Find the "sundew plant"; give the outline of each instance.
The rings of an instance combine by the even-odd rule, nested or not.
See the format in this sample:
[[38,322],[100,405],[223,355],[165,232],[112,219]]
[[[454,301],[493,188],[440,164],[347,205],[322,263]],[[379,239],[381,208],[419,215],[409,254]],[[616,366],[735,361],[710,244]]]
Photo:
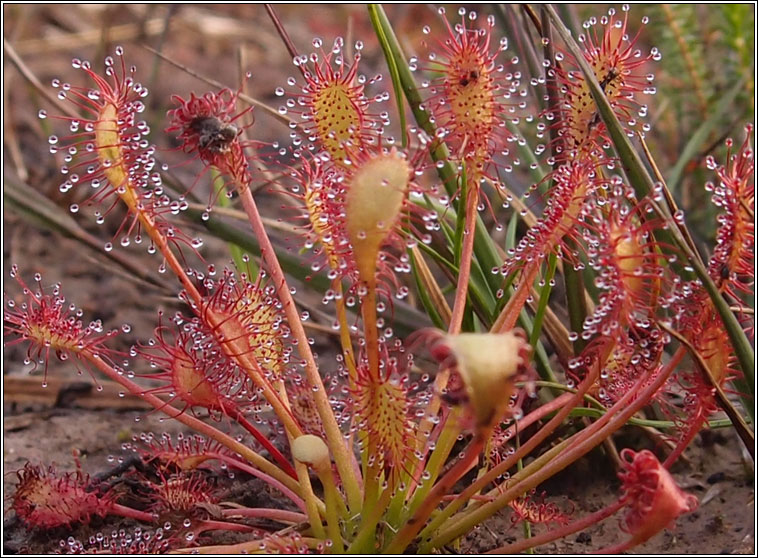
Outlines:
[[[91,208],[117,231],[103,242],[108,253],[143,245],[163,277],[172,280],[178,307],[157,311],[154,330],[137,332],[141,340],[127,352],[113,348],[121,329],[107,330],[65,297],[66,286],[12,264],[10,271],[21,295],[5,295],[5,346],[21,345],[46,382],[65,360],[81,373],[109,380],[188,429],[179,439],[156,432],[125,445],[139,464],[118,483],[48,464],[30,463],[18,472],[10,507],[29,529],[64,529],[118,515],[140,525],[133,531],[62,540],[61,552],[435,553],[457,549],[461,539],[503,509],[512,515],[511,542],[491,550],[512,554],[559,539],[609,518],[619,537],[607,552],[620,552],[642,543],[698,506],[698,499],[680,488],[669,471],[702,429],[717,417],[753,449],[754,129],[748,124],[703,162],[709,177],[701,186],[713,205],[714,244],[698,244],[647,143],[661,51],[641,40],[647,19],[626,5],[592,17],[572,33],[551,6],[519,8],[531,30],[513,36],[512,7],[478,13],[467,8],[439,9],[411,43],[397,35],[381,5],[369,5],[365,15],[375,34],[376,53],[340,37],[315,38],[302,53],[270,6],[271,23],[293,61],[290,79],[274,86],[281,106],[263,107],[234,86],[173,97],[161,128],[145,121],[148,89],[120,46],[103,63],[74,59],[78,80],[51,84],[65,111],[39,110],[56,134],[49,138],[50,156],[60,163],[61,190],[89,193],[69,209]],[[614,502],[591,513],[572,510],[540,487],[598,446],[605,446],[621,486]],[[215,479],[223,472],[257,477],[277,496],[276,507],[253,507],[222,501]],[[304,303],[314,293],[339,349],[317,356]],[[178,185],[154,138],[164,135],[174,142],[172,155],[199,172],[191,182]],[[276,112],[289,140],[275,145],[257,140],[256,112]],[[228,261],[209,261],[196,225],[231,244]],[[614,433],[650,423],[652,445],[624,448]],[[229,235],[222,218],[231,207],[245,213],[247,231]],[[385,75],[365,76],[361,67],[365,55],[384,57]],[[207,208],[191,212],[188,195],[207,196]],[[235,532],[233,543],[213,544],[215,532]],[[292,224],[284,244],[275,219]],[[422,317],[410,323],[399,316],[409,308]],[[281,210],[263,217],[259,206]]]

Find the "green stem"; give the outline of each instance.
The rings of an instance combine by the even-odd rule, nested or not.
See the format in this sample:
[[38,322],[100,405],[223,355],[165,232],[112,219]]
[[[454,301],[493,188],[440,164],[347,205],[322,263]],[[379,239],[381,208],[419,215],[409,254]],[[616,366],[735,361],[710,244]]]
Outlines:
[[327,523],[327,530],[329,537],[332,541],[331,553],[344,553],[344,544],[342,538],[340,526],[340,516],[347,517],[347,512],[344,502],[340,496],[335,483],[330,466],[317,471],[320,480],[324,489],[325,514]]
[[315,536],[322,539],[326,538],[326,532],[322,523],[320,514],[314,497],[312,497],[313,491],[310,479],[308,466],[301,462],[296,461],[295,466],[300,486],[302,487],[309,526]]
[[376,505],[372,507],[366,507],[363,513],[363,519],[358,532],[347,550],[347,554],[372,554],[376,552],[376,526],[381,519],[384,510],[389,503],[391,496],[391,491],[385,489]]
[[[584,284],[584,280],[581,271],[575,269],[569,260],[564,260],[563,271],[566,293],[567,311],[568,309],[570,329],[577,335],[575,342],[573,341],[574,354],[580,355],[586,345],[586,341],[581,336],[584,326],[584,321],[587,315],[587,309]],[[569,250],[571,250],[576,246],[574,242],[566,238],[564,240]]]
[[[598,367],[592,367],[589,374],[583,381],[570,399],[566,400],[559,412],[533,436],[515,452],[469,486],[452,502],[434,518],[421,534],[422,538],[429,535],[464,504],[475,494],[481,490],[489,483],[494,481],[500,475],[506,472],[521,458],[527,455],[541,443],[561,425],[572,409],[580,403],[584,395],[594,383],[599,374]],[[561,398],[558,398],[547,404],[552,412]]]
[[[461,430],[459,426],[460,418],[460,411],[455,407],[448,416],[440,434],[435,441],[435,447],[426,463],[420,464],[420,470],[416,473],[415,478],[421,478],[417,485],[412,485],[413,496],[408,506],[408,514],[413,514],[426,498],[437,480],[442,469],[456,442]],[[428,473],[428,478],[424,478],[424,473]]]
[[432,490],[406,524],[395,537],[392,542],[386,549],[387,554],[399,553],[405,550],[425,523],[443,497],[451,491],[457,481],[476,464],[481,452],[485,445],[488,437],[481,429],[475,435],[466,449],[464,454],[434,486]]
[[557,256],[552,252],[548,258],[548,269],[544,279],[544,284],[540,293],[540,297],[533,321],[532,325],[532,329],[529,342],[532,347],[535,347],[539,340],[542,328],[542,324],[552,288],[552,284],[557,264]]

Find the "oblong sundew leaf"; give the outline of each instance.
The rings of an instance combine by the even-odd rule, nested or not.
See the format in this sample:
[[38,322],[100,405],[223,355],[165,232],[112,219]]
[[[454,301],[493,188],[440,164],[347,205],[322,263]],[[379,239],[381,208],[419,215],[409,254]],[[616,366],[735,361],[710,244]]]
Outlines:
[[[615,148],[629,179],[639,198],[644,197],[654,191],[655,185],[638,154],[632,145],[606,97],[592,70],[583,57],[578,45],[551,6],[546,6],[554,25],[570,52],[574,56],[586,79],[600,115],[608,130]],[[709,295],[723,322],[736,353],[751,396],[755,391],[755,382],[754,369],[755,365],[754,352],[736,317],[697,257],[690,257],[689,264]],[[675,227],[671,227],[667,230],[661,230],[662,237],[668,237],[672,244],[676,244],[685,254],[692,255],[689,246]],[[661,213],[672,224],[673,220],[666,207],[659,206]]]

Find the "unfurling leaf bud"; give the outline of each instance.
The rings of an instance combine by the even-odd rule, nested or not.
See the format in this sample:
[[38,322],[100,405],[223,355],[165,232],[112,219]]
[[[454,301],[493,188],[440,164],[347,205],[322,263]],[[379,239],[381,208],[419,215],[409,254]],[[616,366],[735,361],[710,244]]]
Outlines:
[[331,466],[329,452],[327,445],[322,439],[314,435],[307,434],[299,437],[294,440],[291,448],[292,454],[295,459],[311,467],[318,472],[329,470]]

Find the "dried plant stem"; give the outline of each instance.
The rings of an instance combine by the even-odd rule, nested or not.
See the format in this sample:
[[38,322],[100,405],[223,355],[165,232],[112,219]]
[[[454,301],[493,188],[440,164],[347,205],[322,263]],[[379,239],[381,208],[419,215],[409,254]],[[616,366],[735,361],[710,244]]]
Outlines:
[[39,80],[26,65],[12,46],[4,37],[3,42],[4,49],[13,63],[25,79],[53,106],[67,116],[71,118],[79,118],[78,113],[67,103],[63,103],[50,93],[49,89],[43,86]]
[[[163,60],[187,73],[189,75],[219,89],[224,89],[225,87],[221,82],[207,77],[173,60],[162,53],[144,44],[144,48]],[[244,93],[240,92],[238,98],[253,106],[259,107],[271,116],[285,125],[299,127],[298,123],[281,114],[274,108],[259,100]]]
[[285,510],[273,508],[256,508],[237,507],[230,509],[226,509],[222,512],[225,517],[234,518],[240,517],[243,518],[263,518],[287,524],[299,524],[307,521],[307,516],[301,513]]
[[685,64],[688,73],[694,87],[694,91],[698,101],[698,108],[702,114],[707,114],[708,105],[705,96],[701,76],[698,74],[695,63],[692,58],[687,42],[677,21],[674,14],[669,6],[665,4],[661,4],[660,6],[664,14],[669,29],[674,36]]
[[[181,548],[172,550],[172,553],[179,554],[211,554],[216,555],[256,553],[261,551],[261,544],[265,550],[265,540],[256,539],[251,541],[246,541],[243,543],[228,545],[220,545],[200,547]],[[299,537],[298,542],[313,550],[322,547],[323,541],[313,537]]]
[[[267,12],[278,33],[283,41],[290,55],[293,59],[297,57],[298,53],[296,48],[289,36],[286,30],[281,22],[272,5],[267,3],[265,6]],[[302,66],[298,66],[301,72],[306,72]]]
[[249,532],[256,531],[257,528],[248,525],[232,523],[231,522],[212,520],[202,520],[197,526],[198,532],[201,532],[211,530],[215,530],[239,532]]

